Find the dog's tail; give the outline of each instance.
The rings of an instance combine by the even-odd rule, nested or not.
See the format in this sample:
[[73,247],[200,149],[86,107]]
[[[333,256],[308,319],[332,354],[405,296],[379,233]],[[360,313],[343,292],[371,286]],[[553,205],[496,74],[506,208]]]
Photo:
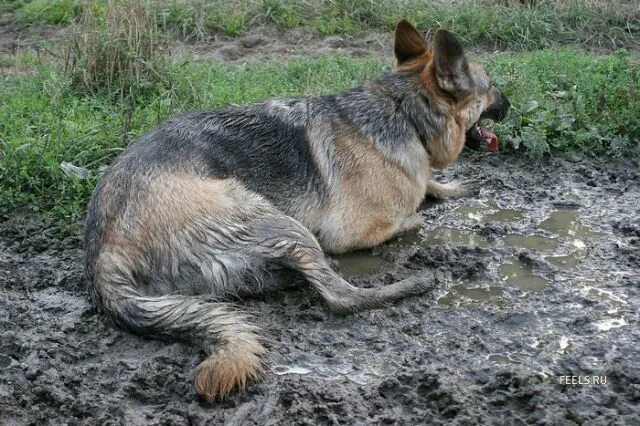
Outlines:
[[187,340],[202,346],[208,356],[196,369],[194,375],[194,386],[197,392],[208,400],[224,399],[230,391],[237,387],[243,389],[247,380],[258,378],[263,373],[267,351],[259,327],[252,324],[248,315],[238,311],[232,304],[213,301],[201,296],[167,295],[153,297],[141,295],[131,283],[123,282],[124,274],[114,274],[99,267],[95,272],[90,270],[87,278],[95,300],[100,307],[119,325],[138,334],[162,339]]

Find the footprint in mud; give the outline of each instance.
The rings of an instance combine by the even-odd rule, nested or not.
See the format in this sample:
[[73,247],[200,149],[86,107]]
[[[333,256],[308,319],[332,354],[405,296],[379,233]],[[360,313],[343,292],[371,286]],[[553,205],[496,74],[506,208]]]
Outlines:
[[504,307],[504,301],[502,297],[503,293],[503,289],[498,286],[479,287],[476,283],[466,281],[462,284],[454,286],[443,296],[438,299],[437,303],[442,306],[449,307],[467,307],[474,303],[487,303],[495,305],[499,307]]
[[455,217],[463,219],[471,219],[478,222],[488,223],[489,222],[513,222],[521,220],[523,217],[523,213],[519,210],[513,209],[501,208],[495,201],[489,201],[485,204],[471,205],[464,205],[456,208],[452,213]]
[[513,359],[508,356],[503,355],[499,354],[492,354],[487,357],[487,360],[497,364],[503,365],[514,364],[519,364],[520,362]]
[[579,262],[587,258],[588,256],[586,250],[577,250],[577,251],[564,255],[560,255],[546,256],[544,259],[553,265],[561,269],[566,270],[575,268]]
[[547,280],[535,274],[520,260],[512,256],[509,260],[512,263],[505,263],[499,266],[499,271],[505,276],[506,282],[515,286],[523,290],[534,291],[542,290],[547,287],[548,282]]
[[425,232],[424,239],[424,246],[435,246],[456,245],[485,248],[492,246],[485,237],[469,231],[461,230],[450,228],[441,227]]

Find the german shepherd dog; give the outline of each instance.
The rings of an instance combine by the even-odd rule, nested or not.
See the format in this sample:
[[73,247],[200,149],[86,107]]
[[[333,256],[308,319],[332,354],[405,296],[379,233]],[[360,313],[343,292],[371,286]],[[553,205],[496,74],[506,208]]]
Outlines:
[[480,66],[466,60],[461,45],[449,31],[436,31],[431,48],[411,23],[399,21],[393,38],[397,70],[372,82],[333,95],[287,99],[194,112],[166,122],[135,141],[121,154],[100,180],[89,203],[85,238],[87,283],[94,303],[121,327],[149,337],[186,339],[201,346],[208,355],[194,371],[194,389],[209,401],[224,397],[235,388],[243,388],[248,379],[257,379],[265,369],[265,334],[226,299],[264,290],[259,278],[269,264],[279,264],[298,271],[320,294],[332,312],[347,313],[381,306],[425,290],[424,278],[415,277],[378,288],[358,288],[348,283],[331,268],[323,253],[340,253],[373,246],[421,226],[416,210],[427,193],[440,198],[467,195],[469,187],[459,183],[440,184],[432,180],[432,168],[443,168],[457,159],[467,139],[487,139],[490,132],[477,125],[481,118],[503,119],[510,105]]

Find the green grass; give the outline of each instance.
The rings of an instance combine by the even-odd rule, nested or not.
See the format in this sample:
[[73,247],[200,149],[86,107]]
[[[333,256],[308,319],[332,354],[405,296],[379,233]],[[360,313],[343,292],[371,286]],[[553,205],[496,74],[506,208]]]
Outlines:
[[[17,10],[22,22],[37,22],[49,24],[67,24],[72,22],[79,13],[79,6],[77,0],[35,0],[31,1],[23,1],[21,7]],[[8,2],[13,6],[20,2],[16,1]]]
[[[303,27],[322,35],[339,34],[357,34],[367,30],[390,31],[401,17],[409,19],[425,31],[446,27],[459,34],[468,45],[505,49],[536,49],[559,44],[584,44],[595,47],[612,48],[637,46],[640,32],[640,7],[637,0],[539,0],[534,7],[521,6],[517,0],[435,0],[431,1],[413,0],[391,1],[356,0],[208,0],[148,0],[142,2],[157,14],[159,25],[165,30],[178,33],[185,37],[202,38],[213,32],[225,32],[231,35],[239,35],[258,25],[273,24],[284,28]],[[16,11],[23,22],[65,23],[78,14],[77,0],[9,0],[5,8]],[[97,4],[103,4],[108,0],[93,0]]]
[[[7,77],[0,81],[0,209],[4,210],[25,206],[74,219],[82,212],[101,169],[110,163],[129,142],[170,116],[188,110],[290,95],[331,93],[352,86],[390,70],[392,64],[343,56],[328,56],[315,59],[297,59],[284,63],[236,65],[214,62],[186,63],[169,66],[170,83],[152,87],[144,98],[139,98],[135,111],[114,101],[107,93],[94,97],[82,95],[74,88],[69,77],[54,66],[43,68],[34,76]],[[564,151],[579,150],[596,154],[623,155],[630,145],[637,144],[640,137],[640,68],[638,55],[621,52],[605,56],[561,50],[492,55],[482,61],[514,104],[510,118],[497,128],[498,135],[513,148],[525,148],[528,155],[537,156],[554,149]],[[63,161],[92,171],[87,179],[80,179],[60,168]]]

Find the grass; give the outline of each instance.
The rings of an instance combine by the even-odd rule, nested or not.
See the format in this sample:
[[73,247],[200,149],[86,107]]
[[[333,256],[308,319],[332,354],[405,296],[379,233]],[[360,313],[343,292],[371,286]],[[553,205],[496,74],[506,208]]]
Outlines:
[[[0,211],[27,205],[34,209],[73,219],[82,214],[91,191],[100,172],[132,140],[168,117],[187,110],[253,101],[274,97],[335,92],[375,77],[391,69],[391,65],[368,59],[339,56],[327,56],[315,59],[295,59],[285,63],[235,65],[218,62],[181,63],[167,66],[168,80],[153,84],[138,101],[135,111],[106,92],[93,96],[80,92],[60,66],[42,66],[34,76],[9,76],[0,81]],[[605,56],[561,49],[492,55],[483,61],[494,78],[514,104],[509,120],[495,129],[511,149],[525,148],[528,155],[539,156],[552,150],[589,152],[594,154],[623,155],[640,140],[640,72],[639,55],[623,51]]]
[[[425,31],[434,30],[442,26],[449,28],[462,36],[468,45],[505,49],[537,49],[559,44],[583,44],[596,47],[613,48],[637,46],[640,32],[640,7],[637,0],[538,0],[532,7],[524,6],[515,0],[437,0],[429,1],[413,0],[391,1],[356,0],[208,0],[149,0],[144,3],[157,15],[162,29],[189,38],[204,38],[212,32],[223,32],[233,35],[239,35],[258,25],[271,24],[285,28],[304,27],[321,35],[344,34],[357,34],[367,30],[390,31],[399,18],[408,18]],[[78,2],[74,0],[8,0],[5,9],[15,11],[23,22],[67,23],[78,14]],[[104,4],[108,0],[93,0],[96,5]]]
[[7,7],[13,9],[17,10],[22,22],[35,22],[49,24],[67,24],[72,22],[78,14],[80,9],[77,0],[43,0],[23,1],[9,0]]

